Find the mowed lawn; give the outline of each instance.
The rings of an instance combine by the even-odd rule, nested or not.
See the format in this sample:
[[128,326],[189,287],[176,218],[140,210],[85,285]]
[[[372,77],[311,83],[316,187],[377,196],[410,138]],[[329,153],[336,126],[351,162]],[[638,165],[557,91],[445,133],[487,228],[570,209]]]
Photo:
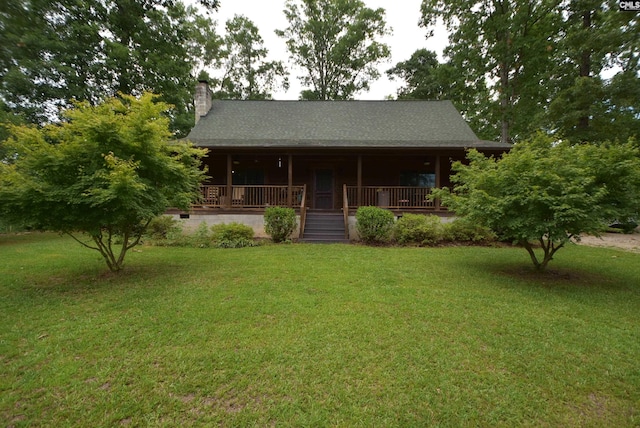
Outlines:
[[559,251],[547,274],[534,274],[525,250],[515,248],[377,248],[342,245],[273,245],[235,250],[143,247],[129,255],[125,272],[111,275],[97,253],[84,249],[70,239],[51,234],[0,236],[0,418],[5,426],[260,426],[373,426],[636,427],[640,425],[640,254],[575,246]]

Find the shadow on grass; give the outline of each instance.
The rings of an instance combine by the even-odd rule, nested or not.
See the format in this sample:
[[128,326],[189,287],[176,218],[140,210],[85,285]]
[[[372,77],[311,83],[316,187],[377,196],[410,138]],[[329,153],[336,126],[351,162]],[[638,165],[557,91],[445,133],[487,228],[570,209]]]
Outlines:
[[97,261],[93,263],[87,263],[70,268],[69,265],[59,265],[47,272],[25,273],[21,280],[15,282],[11,288],[16,292],[25,292],[39,294],[55,294],[76,295],[89,294],[106,290],[112,291],[121,289],[146,288],[157,286],[175,281],[181,281],[190,276],[191,269],[189,265],[177,263],[167,263],[166,260],[146,259],[141,257],[133,262],[129,262],[121,272],[111,272],[103,261]]
[[582,267],[552,266],[543,271],[538,271],[531,265],[525,263],[507,262],[489,262],[475,266],[478,270],[488,273],[500,279],[499,285],[508,289],[529,292],[558,293],[573,297],[598,294],[607,295],[613,293],[627,293],[631,291],[635,294],[639,290],[623,276],[618,274],[596,272],[595,269],[586,269]]

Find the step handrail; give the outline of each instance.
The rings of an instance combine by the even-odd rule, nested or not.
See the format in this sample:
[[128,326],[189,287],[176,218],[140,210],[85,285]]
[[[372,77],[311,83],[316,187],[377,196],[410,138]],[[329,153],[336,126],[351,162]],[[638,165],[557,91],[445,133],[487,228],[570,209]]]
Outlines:
[[349,239],[349,226],[348,221],[349,207],[348,200],[347,187],[346,183],[344,184],[343,185],[343,206],[342,211],[343,209],[344,223],[345,235],[345,239]]
[[300,210],[300,227],[298,239],[302,239],[304,236],[304,231],[306,220],[306,211],[307,213],[306,204],[306,193],[307,187],[305,183],[303,186],[301,201]]

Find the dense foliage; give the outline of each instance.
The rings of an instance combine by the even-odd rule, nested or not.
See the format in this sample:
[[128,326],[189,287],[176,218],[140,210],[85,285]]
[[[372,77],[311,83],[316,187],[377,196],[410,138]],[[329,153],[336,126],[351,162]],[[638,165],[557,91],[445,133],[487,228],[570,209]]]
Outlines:
[[443,240],[446,241],[460,243],[488,243],[496,240],[496,234],[489,228],[473,222],[466,218],[455,218],[454,220],[443,224]]
[[265,209],[264,217],[265,231],[272,239],[276,243],[285,241],[291,237],[297,226],[297,222],[295,210],[291,208],[281,207],[269,207]]
[[154,240],[166,240],[171,238],[182,232],[182,226],[177,219],[168,215],[161,215],[152,219],[148,225],[145,234],[148,237]]
[[444,228],[439,217],[434,215],[429,215],[413,214],[409,213],[401,216],[396,223],[394,229],[394,238],[400,244],[432,245],[442,239],[444,232]]
[[[52,230],[69,234],[84,245],[100,252],[111,270],[116,271],[122,269],[126,252],[138,243],[147,225],[170,206],[187,209],[199,193],[199,184],[203,175],[200,165],[200,157],[205,153],[185,143],[171,143],[166,112],[168,105],[154,101],[154,95],[147,93],[139,98],[125,96],[110,99],[97,106],[81,103],[64,113],[65,122],[40,128],[23,126],[11,128],[13,136],[3,144],[11,156],[0,162],[0,216],[9,222],[43,230]],[[75,232],[90,235],[89,243],[83,241]]]
[[[581,234],[598,234],[611,219],[638,218],[640,210],[640,150],[631,144],[601,145],[572,145],[566,142],[558,142],[541,135],[529,141],[519,143],[500,159],[488,158],[473,149],[468,152],[469,165],[458,162],[454,163],[453,189],[434,190],[434,196],[442,198],[443,204],[470,221],[494,230],[500,237],[519,243],[528,251],[535,267],[543,271],[557,251],[573,238],[578,239]],[[542,258],[535,255],[538,247],[542,250]]]
[[235,222],[227,224],[218,224],[211,227],[214,246],[218,248],[239,248],[251,246],[254,246],[254,232],[253,228],[247,225]]
[[[205,59],[218,47],[208,45],[207,40],[214,25],[206,13],[181,1],[160,0],[12,0],[0,3],[0,96],[14,113],[22,113],[29,123],[46,123],[58,118],[58,109],[70,107],[73,100],[89,101],[94,104],[107,97],[121,93],[138,95],[147,90],[161,95],[161,99],[173,106],[167,112],[171,118],[171,130],[183,135],[193,126],[192,99],[196,68],[207,65]],[[217,7],[217,1],[203,0],[209,8]]]
[[[617,1],[575,0],[480,1],[472,0],[453,2],[442,0],[422,0],[422,25],[428,28],[442,20],[450,31],[449,44],[445,50],[446,66],[454,74],[436,73],[440,67],[414,63],[411,67],[432,72],[409,75],[406,87],[414,97],[422,97],[424,86],[446,88],[445,97],[452,100],[482,138],[509,142],[521,140],[540,128],[551,130],[574,142],[599,142],[609,140],[614,136],[622,141],[640,133],[640,87],[639,42],[640,20],[637,13],[621,12]],[[404,68],[407,62],[398,64],[397,68]],[[416,84],[415,77],[423,80]]]

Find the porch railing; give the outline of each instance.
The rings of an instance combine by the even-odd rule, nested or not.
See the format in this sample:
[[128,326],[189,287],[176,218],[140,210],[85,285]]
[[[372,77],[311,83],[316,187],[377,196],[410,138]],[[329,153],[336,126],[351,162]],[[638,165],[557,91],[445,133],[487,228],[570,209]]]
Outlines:
[[361,201],[358,201],[358,186],[346,186],[346,193],[349,209],[355,209],[359,206],[377,206],[385,208],[396,209],[416,208],[417,209],[437,209],[436,203],[428,198],[431,192],[431,188],[402,186],[365,186],[361,187]]
[[[264,208],[270,206],[281,206],[285,207],[289,206],[289,189],[287,185],[232,185],[230,193],[227,185],[203,185],[201,188],[202,199],[193,206],[197,208]],[[305,185],[295,185],[291,187],[291,206],[298,209],[301,206],[304,196]]]

